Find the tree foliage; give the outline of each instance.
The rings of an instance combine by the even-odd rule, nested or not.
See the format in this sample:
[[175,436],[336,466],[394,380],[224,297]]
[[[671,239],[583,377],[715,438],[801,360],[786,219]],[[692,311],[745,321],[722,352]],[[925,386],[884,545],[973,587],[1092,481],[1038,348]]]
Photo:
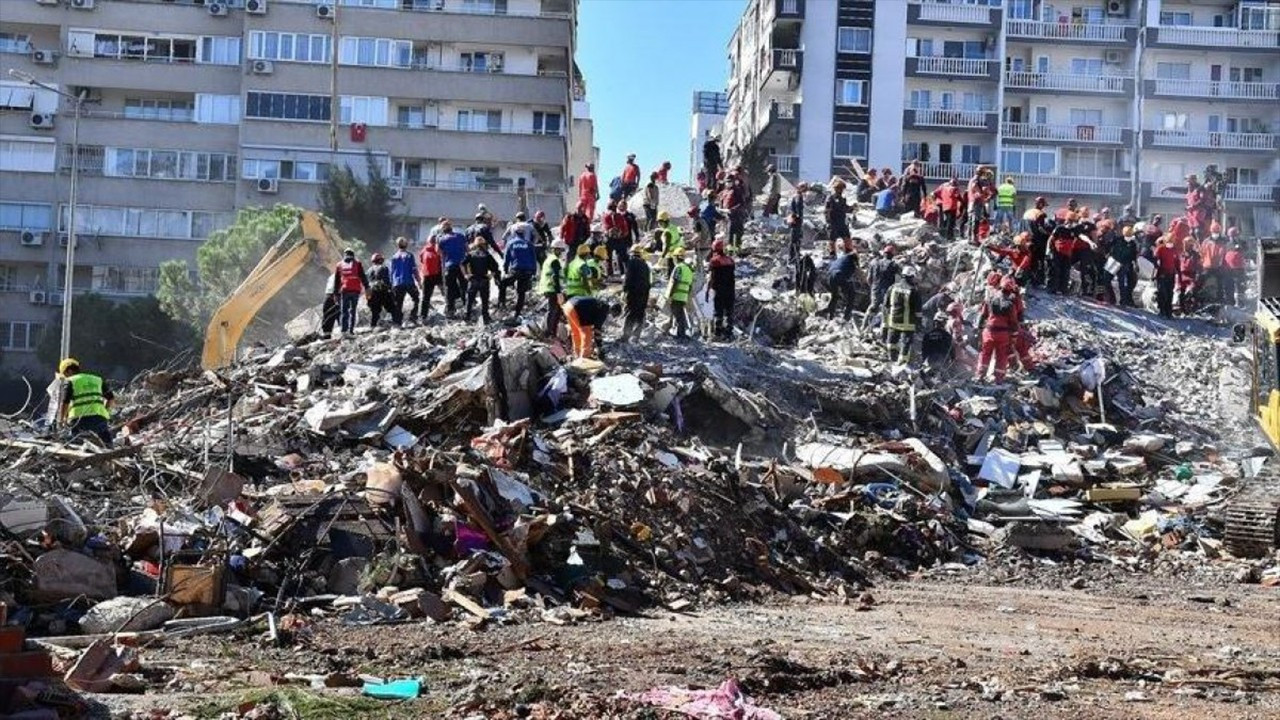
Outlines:
[[331,167],[328,178],[318,191],[318,203],[323,214],[333,219],[340,233],[344,238],[362,241],[371,248],[383,246],[390,238],[394,227],[401,217],[397,211],[398,201],[392,198],[390,182],[377,162],[370,155],[367,160],[368,182],[362,182],[346,164],[339,164]]
[[[71,338],[71,352],[86,369],[106,377],[126,379],[146,370],[181,358],[184,353],[194,349],[197,337],[191,327],[168,316],[155,297],[141,297],[118,302],[94,293],[74,298]],[[37,357],[52,371],[60,360],[61,321],[46,329],[37,348]]]
[[280,204],[269,208],[258,207],[240,209],[233,225],[213,233],[197,250],[195,278],[185,261],[167,261],[160,266],[158,289],[156,295],[159,305],[168,316],[187,325],[198,333],[202,333],[214,311],[236,289],[267,251],[295,221],[302,209],[295,206]]

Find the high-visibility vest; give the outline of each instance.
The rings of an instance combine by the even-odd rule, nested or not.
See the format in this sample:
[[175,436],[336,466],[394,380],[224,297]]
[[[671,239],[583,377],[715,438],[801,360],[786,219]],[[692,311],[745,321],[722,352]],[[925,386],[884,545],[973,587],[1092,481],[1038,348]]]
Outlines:
[[997,190],[997,207],[1003,209],[1013,209],[1016,201],[1016,188],[1013,184],[1005,183],[999,186]]
[[81,372],[69,378],[70,394],[70,404],[67,417],[72,420],[83,417],[97,416],[109,419],[110,415],[103,392],[103,380],[98,376]]
[[538,289],[539,294],[548,295],[555,292],[556,280],[560,275],[562,269],[560,259],[552,254],[546,258],[541,267],[541,271]]
[[694,271],[687,263],[681,262],[675,267],[671,290],[670,298],[671,302],[686,303],[691,293],[694,280]]
[[563,294],[568,298],[591,295],[588,283],[583,271],[588,267],[587,261],[582,258],[576,258],[569,263],[564,279]]
[[678,227],[671,225],[664,229],[664,234],[667,238],[665,253],[667,257],[675,257],[678,251],[684,249],[683,236]]
[[364,289],[361,280],[361,275],[362,267],[358,261],[348,262],[344,261],[339,263],[338,270],[341,292],[360,292]]
[[910,300],[912,289],[908,284],[896,283],[890,290],[889,295],[887,327],[892,330],[911,332],[915,330],[915,324],[911,316]]

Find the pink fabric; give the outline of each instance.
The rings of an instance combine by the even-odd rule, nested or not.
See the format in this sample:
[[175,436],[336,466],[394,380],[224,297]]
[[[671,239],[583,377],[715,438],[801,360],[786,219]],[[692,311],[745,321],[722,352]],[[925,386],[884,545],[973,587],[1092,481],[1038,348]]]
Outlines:
[[759,707],[743,694],[735,679],[730,678],[725,680],[718,688],[707,690],[692,690],[676,687],[656,688],[628,697],[652,706],[684,714],[690,717],[708,720],[782,720],[782,716],[774,711]]

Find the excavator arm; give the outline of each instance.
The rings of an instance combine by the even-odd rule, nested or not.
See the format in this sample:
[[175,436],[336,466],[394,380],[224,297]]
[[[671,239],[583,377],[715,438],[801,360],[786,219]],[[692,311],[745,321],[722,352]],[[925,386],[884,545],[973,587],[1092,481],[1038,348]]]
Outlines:
[[324,268],[332,268],[341,258],[341,239],[337,232],[328,226],[318,213],[307,211],[302,214],[267,252],[241,284],[214,313],[207,328],[202,355],[202,366],[206,369],[215,369],[227,366],[234,362],[238,344],[245,331],[264,305],[278,293],[311,261]]

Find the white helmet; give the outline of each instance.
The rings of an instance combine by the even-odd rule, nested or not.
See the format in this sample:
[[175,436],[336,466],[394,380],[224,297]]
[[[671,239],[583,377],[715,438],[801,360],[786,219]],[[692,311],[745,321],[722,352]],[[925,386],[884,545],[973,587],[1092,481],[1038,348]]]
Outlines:
[[916,267],[912,265],[908,265],[903,267],[901,271],[902,276],[908,278],[912,278],[916,277],[917,273]]

